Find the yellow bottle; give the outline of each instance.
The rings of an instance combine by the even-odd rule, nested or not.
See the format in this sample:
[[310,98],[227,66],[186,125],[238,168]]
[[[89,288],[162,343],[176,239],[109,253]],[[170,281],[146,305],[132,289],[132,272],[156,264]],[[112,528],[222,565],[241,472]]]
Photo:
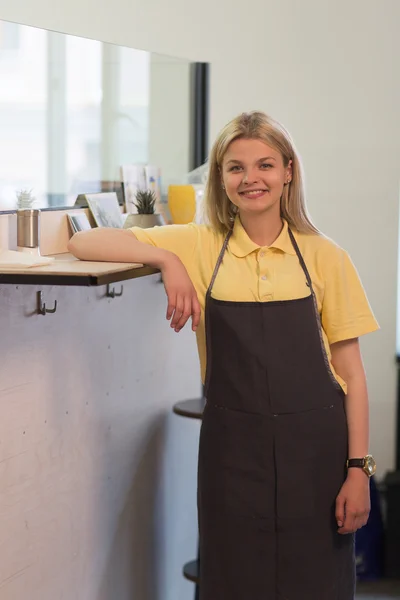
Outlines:
[[194,187],[191,185],[170,185],[168,189],[168,206],[173,224],[186,224],[194,221],[196,213],[196,195]]

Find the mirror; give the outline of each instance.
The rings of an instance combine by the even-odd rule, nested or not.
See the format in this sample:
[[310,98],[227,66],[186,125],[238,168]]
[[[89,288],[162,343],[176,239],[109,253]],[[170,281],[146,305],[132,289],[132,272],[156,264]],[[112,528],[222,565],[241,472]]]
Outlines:
[[196,166],[192,161],[194,92],[193,64],[189,61],[8,22],[0,21],[0,182],[0,211],[16,210],[17,191],[31,190],[36,199],[35,208],[50,208],[72,206],[80,194],[114,190],[122,200],[120,168],[123,164],[151,164],[160,168],[163,195],[170,184],[181,183],[185,174]]

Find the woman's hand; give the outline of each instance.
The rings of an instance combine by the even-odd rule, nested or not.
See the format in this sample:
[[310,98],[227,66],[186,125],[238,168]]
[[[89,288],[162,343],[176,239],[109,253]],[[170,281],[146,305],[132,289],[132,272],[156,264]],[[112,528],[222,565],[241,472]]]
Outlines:
[[368,521],[370,510],[370,498],[369,479],[362,469],[354,468],[350,468],[348,472],[348,476],[341,489],[336,501],[336,518],[338,526],[338,533],[343,534],[353,533],[364,526]]
[[192,318],[192,330],[196,331],[200,320],[201,310],[195,289],[183,264],[175,255],[166,261],[161,270],[164,285],[168,299],[168,304],[166,318],[171,321],[171,328],[178,332],[182,329],[190,317]]

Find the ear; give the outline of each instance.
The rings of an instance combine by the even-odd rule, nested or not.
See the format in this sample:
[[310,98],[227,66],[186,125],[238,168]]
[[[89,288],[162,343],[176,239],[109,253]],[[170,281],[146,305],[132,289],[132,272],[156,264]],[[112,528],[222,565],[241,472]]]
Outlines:
[[292,160],[289,160],[288,167],[287,165],[286,172],[286,179],[287,183],[290,183],[292,180],[293,171],[292,168]]

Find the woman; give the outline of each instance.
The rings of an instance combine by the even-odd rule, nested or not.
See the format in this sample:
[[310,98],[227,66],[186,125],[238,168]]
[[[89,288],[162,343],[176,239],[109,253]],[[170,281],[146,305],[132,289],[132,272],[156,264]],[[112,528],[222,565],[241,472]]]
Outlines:
[[307,217],[300,161],[290,137],[284,128],[261,112],[240,115],[224,128],[211,151],[206,198],[209,225],[170,226],[144,230],[95,230],[74,235],[69,248],[80,259],[139,262],[161,268],[168,299],[167,317],[175,331],[180,331],[191,315],[197,338],[207,401],[201,429],[198,480],[201,570],[200,591],[202,600],[348,600],[354,599],[354,532],[367,522],[369,511],[369,477],[376,469],[368,451],[368,404],[366,382],[357,338],[378,328],[356,272],[346,252],[318,232]]

